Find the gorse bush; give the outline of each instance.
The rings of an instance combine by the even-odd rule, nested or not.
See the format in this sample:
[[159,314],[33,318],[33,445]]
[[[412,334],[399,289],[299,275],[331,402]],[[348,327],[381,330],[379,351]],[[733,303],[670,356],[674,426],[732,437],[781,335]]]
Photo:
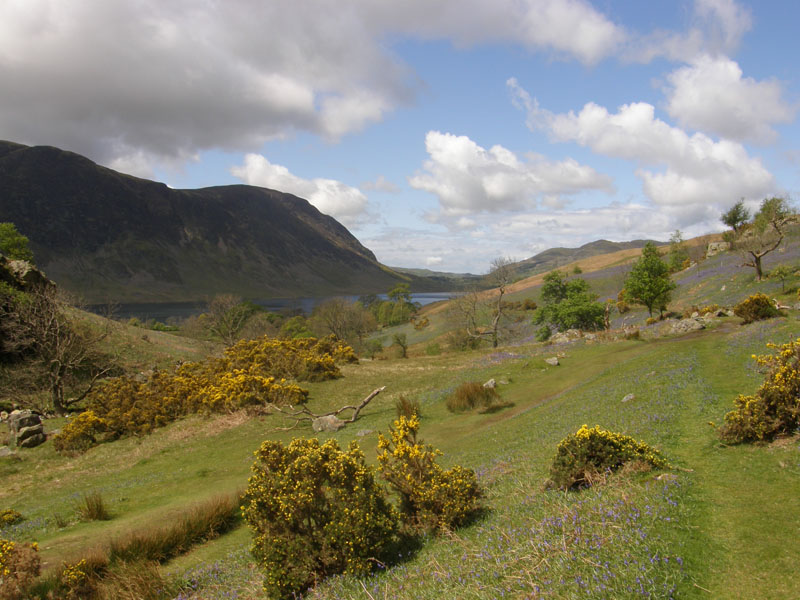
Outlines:
[[475,473],[471,470],[457,466],[445,471],[435,461],[442,453],[428,445],[424,445],[416,439],[420,420],[414,416],[410,418],[401,417],[395,421],[389,437],[379,435],[378,456],[379,469],[383,477],[399,495],[401,514],[406,530],[412,532],[431,532],[458,527],[477,511],[481,493]]
[[739,395],[734,401],[734,410],[725,414],[725,423],[720,429],[721,439],[732,443],[770,440],[779,435],[793,433],[800,424],[800,339],[781,345],[767,344],[777,351],[771,355],[753,356],[759,366],[766,370],[765,379],[754,395]]
[[0,510],[0,528],[10,525],[15,524],[24,520],[23,515],[19,512],[13,509],[8,509]]
[[613,471],[631,461],[639,461],[657,468],[667,468],[668,464],[658,451],[643,442],[639,442],[629,436],[600,429],[598,425],[591,429],[584,425],[574,434],[570,434],[559,443],[550,470],[550,477],[545,487],[555,487],[561,489],[567,489],[588,486],[596,476],[609,470]]
[[743,319],[745,324],[760,320],[763,320],[779,316],[780,312],[772,303],[767,295],[760,293],[756,293],[741,302],[734,307],[734,314]]
[[197,413],[207,414],[231,412],[247,407],[280,406],[301,404],[307,401],[308,391],[288,379],[316,381],[340,377],[337,362],[351,362],[356,360],[353,349],[330,335],[322,339],[277,340],[264,337],[256,340],[244,340],[227,349],[222,358],[211,358],[203,362],[182,364],[173,371],[157,371],[144,382],[132,377],[118,377],[101,382],[87,397],[87,410],[67,424],[55,439],[55,448],[61,452],[78,452],[88,449],[103,438],[114,439],[127,435],[144,435],[185,415]]
[[454,412],[463,412],[478,408],[485,410],[491,408],[499,401],[500,397],[496,390],[493,388],[484,387],[480,382],[467,382],[458,386],[446,399],[446,406],[449,411]]
[[29,598],[27,592],[40,572],[40,560],[38,554],[38,547],[36,543],[26,544],[0,538],[0,600],[21,600]]
[[321,445],[317,439],[295,439],[287,447],[276,441],[265,441],[258,450],[243,502],[242,511],[254,534],[252,553],[265,573],[264,589],[270,598],[291,598],[307,589],[321,578],[338,573],[365,574],[373,568],[374,562],[393,541],[398,527],[398,517],[366,463],[357,443],[352,441],[347,451],[342,451],[333,439]]

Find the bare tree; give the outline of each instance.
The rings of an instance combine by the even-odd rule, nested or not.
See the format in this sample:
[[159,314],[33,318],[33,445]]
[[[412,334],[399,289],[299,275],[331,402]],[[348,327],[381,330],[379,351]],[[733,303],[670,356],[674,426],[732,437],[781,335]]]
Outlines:
[[356,342],[361,343],[366,335],[377,328],[374,316],[359,303],[340,298],[333,298],[320,304],[314,309],[311,319],[313,327],[323,334],[331,333],[340,339],[352,344]]
[[[37,374],[34,379],[42,378],[49,392],[53,411],[59,415],[64,415],[70,406],[85,398],[98,380],[115,369],[115,360],[101,349],[101,343],[110,333],[111,321],[106,321],[101,324],[93,324],[85,320],[79,320],[70,315],[70,305],[54,285],[42,285],[25,292],[25,298],[14,304],[13,327],[4,332],[6,336],[10,336],[12,345],[16,340],[19,347],[26,349],[23,356],[27,372]],[[65,392],[68,388],[76,392],[75,397],[67,398]]]
[[239,336],[247,321],[252,315],[255,307],[248,303],[244,303],[241,297],[231,294],[219,294],[207,303],[207,317],[210,331],[221,339],[226,346],[231,346],[239,340]]
[[453,307],[464,327],[468,336],[475,339],[487,339],[491,341],[493,347],[498,347],[500,326],[504,316],[504,310],[503,298],[516,273],[515,265],[510,258],[498,258],[492,261],[490,270],[485,279],[494,289],[484,292],[472,291],[454,300]]

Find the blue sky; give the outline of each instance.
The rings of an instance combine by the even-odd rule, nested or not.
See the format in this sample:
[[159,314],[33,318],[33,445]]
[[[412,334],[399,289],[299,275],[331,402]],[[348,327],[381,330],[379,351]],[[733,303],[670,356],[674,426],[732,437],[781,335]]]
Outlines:
[[0,0],[0,138],[28,144],[48,144],[75,151],[120,171],[163,181],[179,189],[246,182],[294,193],[341,221],[387,265],[482,274],[496,257],[522,259],[554,246],[574,247],[597,239],[667,238],[677,228],[689,236],[720,230],[719,214],[743,197],[751,208],[770,195],[800,198],[800,70],[797,65],[800,3],[785,1],[686,0],[657,2],[565,0],[343,0],[263,1],[131,0]]

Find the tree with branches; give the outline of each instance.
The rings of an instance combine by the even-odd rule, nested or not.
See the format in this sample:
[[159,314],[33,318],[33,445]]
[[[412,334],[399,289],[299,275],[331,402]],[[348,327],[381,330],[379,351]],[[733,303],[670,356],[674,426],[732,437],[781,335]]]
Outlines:
[[753,218],[752,222],[740,228],[736,236],[734,246],[745,256],[745,262],[741,265],[755,268],[757,281],[761,281],[764,276],[762,264],[763,257],[777,249],[783,241],[791,212],[791,208],[785,198],[773,197],[763,200],[760,209]]
[[503,300],[508,288],[513,281],[516,273],[515,263],[509,258],[500,257],[492,261],[489,272],[484,279],[493,289],[487,292],[473,291],[462,296],[454,301],[454,308],[465,328],[467,335],[474,339],[487,339],[492,342],[492,347],[497,347],[499,342],[500,327],[506,311]]

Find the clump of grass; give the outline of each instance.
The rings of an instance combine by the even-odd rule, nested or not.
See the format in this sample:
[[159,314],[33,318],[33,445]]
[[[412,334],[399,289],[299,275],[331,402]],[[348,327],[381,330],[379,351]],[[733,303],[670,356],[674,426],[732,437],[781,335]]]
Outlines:
[[232,528],[239,519],[239,501],[238,496],[218,496],[202,504],[196,505],[177,522],[167,527],[155,527],[134,533],[122,538],[112,540],[109,549],[109,559],[113,562],[155,561],[163,562],[188,550],[194,544],[214,538]]
[[107,508],[100,492],[95,491],[84,494],[78,507],[78,511],[82,519],[88,521],[103,521],[110,520],[111,516]]
[[177,584],[171,582],[161,574],[157,562],[151,561],[142,561],[133,563],[123,563],[108,572],[96,589],[95,595],[98,600],[159,600],[172,597],[179,592]]
[[395,402],[397,417],[403,417],[410,418],[414,416],[421,417],[421,409],[419,399],[408,399],[405,395],[401,395]]
[[500,396],[494,388],[488,387],[484,387],[480,382],[468,382],[460,385],[446,398],[446,408],[451,412],[464,412],[478,408],[484,411],[493,409],[500,405]]

